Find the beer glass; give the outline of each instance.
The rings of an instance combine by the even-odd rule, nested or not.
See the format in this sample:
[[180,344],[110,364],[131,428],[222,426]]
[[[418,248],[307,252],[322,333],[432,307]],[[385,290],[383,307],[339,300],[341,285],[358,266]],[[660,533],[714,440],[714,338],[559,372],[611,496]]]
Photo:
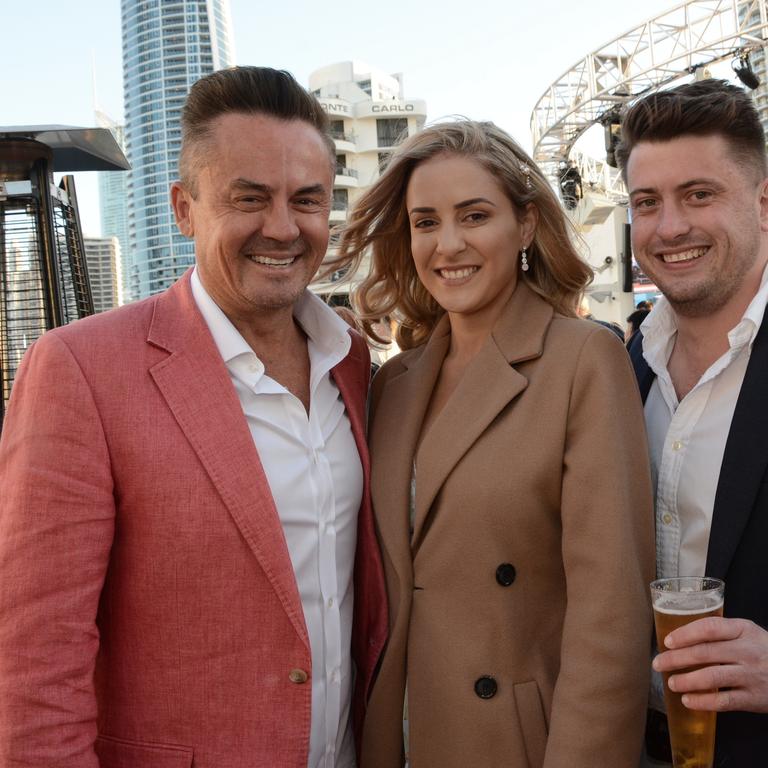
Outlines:
[[[713,616],[722,616],[724,601],[724,581],[706,577],[686,577],[655,580],[650,586],[655,620],[657,646],[661,652],[665,649],[664,640],[669,633],[682,626],[698,619]],[[674,768],[713,768],[716,712],[689,710],[682,703],[681,694],[671,691],[668,686],[668,674],[679,674],[692,671],[701,667],[696,666],[663,674],[665,703],[667,712]]]

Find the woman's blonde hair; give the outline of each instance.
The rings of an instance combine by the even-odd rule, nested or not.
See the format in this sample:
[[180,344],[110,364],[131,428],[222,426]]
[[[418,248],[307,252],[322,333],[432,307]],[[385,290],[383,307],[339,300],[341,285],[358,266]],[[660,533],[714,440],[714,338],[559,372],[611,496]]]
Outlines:
[[409,220],[405,205],[407,187],[414,169],[421,163],[440,154],[468,156],[480,163],[496,178],[520,215],[530,203],[538,210],[538,224],[528,252],[529,271],[518,274],[532,289],[563,314],[574,316],[581,292],[592,278],[592,270],[578,255],[571,241],[571,227],[548,181],[530,158],[511,137],[492,123],[462,120],[432,125],[407,139],[394,152],[384,172],[358,201],[343,232],[338,256],[326,268],[331,270],[348,265],[355,271],[366,254],[370,254],[370,271],[353,294],[353,302],[367,335],[375,341],[384,342],[373,329],[373,324],[384,315],[393,315],[398,325],[395,341],[404,350],[426,342],[444,311],[426,290],[419,279],[411,256]]

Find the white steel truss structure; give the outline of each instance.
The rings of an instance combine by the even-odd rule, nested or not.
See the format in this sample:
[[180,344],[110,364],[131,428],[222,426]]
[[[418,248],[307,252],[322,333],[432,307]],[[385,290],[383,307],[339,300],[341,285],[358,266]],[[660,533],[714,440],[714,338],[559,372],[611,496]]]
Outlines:
[[[535,160],[557,186],[558,164],[568,160],[574,143],[591,125],[611,120],[624,104],[711,63],[765,46],[768,35],[768,0],[689,0],[678,6],[638,26],[586,56],[551,85],[535,106],[531,119]],[[610,190],[617,183],[613,180],[605,185]]]

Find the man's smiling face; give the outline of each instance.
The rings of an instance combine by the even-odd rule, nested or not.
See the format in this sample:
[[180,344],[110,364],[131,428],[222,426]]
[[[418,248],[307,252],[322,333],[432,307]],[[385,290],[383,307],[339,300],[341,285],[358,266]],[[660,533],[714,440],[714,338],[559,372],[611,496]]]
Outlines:
[[194,237],[198,272],[204,287],[231,320],[245,321],[265,313],[289,311],[312,278],[325,255],[329,235],[328,224],[333,176],[328,148],[319,132],[312,126],[299,120],[287,121],[263,115],[228,113],[213,120],[210,136],[197,151],[203,153],[195,179],[195,195],[184,189],[175,191],[174,202],[179,227],[185,236]]
[[758,171],[735,158],[726,140],[720,135],[699,136],[687,135],[667,141],[640,142],[633,148],[627,163],[626,174],[630,195],[632,243],[634,255],[644,272],[661,290],[680,315],[703,316],[717,311],[733,301],[740,302],[757,288],[766,260],[763,236],[767,223],[765,184]]

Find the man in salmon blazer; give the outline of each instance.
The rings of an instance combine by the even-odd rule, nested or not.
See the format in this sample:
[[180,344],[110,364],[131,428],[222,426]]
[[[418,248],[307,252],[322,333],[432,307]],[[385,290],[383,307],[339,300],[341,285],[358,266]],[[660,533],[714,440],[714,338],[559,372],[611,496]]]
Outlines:
[[193,85],[183,110],[180,179],[170,190],[179,230],[195,240],[196,266],[163,294],[47,333],[27,353],[13,388],[0,445],[0,767],[29,768],[351,768],[356,765],[353,729],[360,726],[373,669],[386,638],[386,601],[368,494],[369,472],[363,417],[370,361],[363,341],[306,288],[325,254],[336,153],[321,106],[286,73],[252,66],[216,72]]

